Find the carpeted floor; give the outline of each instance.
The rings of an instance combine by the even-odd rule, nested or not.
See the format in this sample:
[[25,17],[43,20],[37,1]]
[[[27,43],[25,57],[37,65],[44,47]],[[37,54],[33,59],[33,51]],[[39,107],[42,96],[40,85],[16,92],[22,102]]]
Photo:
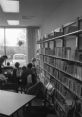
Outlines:
[[[57,117],[55,110],[56,109],[51,108],[53,107],[49,108],[51,107],[45,108],[47,107],[42,107],[42,103],[41,100],[34,99],[36,100],[32,101],[32,107],[29,108],[27,105],[27,109],[28,107],[26,117]],[[46,113],[46,114],[45,115],[45,113]]]

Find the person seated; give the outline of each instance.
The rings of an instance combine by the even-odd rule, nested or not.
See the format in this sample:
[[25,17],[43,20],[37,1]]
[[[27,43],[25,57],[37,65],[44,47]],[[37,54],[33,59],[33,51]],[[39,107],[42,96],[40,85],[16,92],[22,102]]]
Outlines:
[[8,78],[2,73],[2,69],[0,67],[0,81],[2,86],[5,86],[3,85],[7,84],[7,80]]
[[45,99],[46,86],[45,88],[44,84],[40,81],[38,82],[29,88],[27,90],[27,94],[33,95],[37,95],[35,96],[42,98],[44,97]]

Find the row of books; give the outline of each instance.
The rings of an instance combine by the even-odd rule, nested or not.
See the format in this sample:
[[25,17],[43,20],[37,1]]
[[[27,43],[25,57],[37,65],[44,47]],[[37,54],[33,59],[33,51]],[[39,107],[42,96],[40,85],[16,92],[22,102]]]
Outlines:
[[[62,72],[58,70],[53,68],[46,64],[44,64],[44,70],[45,68],[48,72],[48,74],[49,72],[51,76],[52,75],[58,82],[59,80],[59,84],[63,84],[65,87],[71,91],[76,95],[82,98],[82,83],[74,79],[68,75],[67,75]],[[61,89],[61,88],[60,87],[60,89]]]
[[48,48],[44,48],[41,50],[41,54],[46,55],[51,55],[64,58],[71,60],[77,60],[78,58],[76,55],[76,50],[72,50],[70,47],[56,47],[53,49]]
[[59,72],[59,75],[58,80],[64,84],[69,90],[70,88],[70,92],[71,91],[75,94],[80,97],[82,97],[82,83],[73,79],[69,76],[65,74],[64,74],[61,72]]
[[56,79],[54,82],[54,86],[56,90],[57,90],[60,95],[61,93],[62,98],[63,96],[65,101],[66,99],[66,98],[70,97],[70,93],[68,89],[67,91],[67,88],[61,84],[60,85],[60,81],[59,83]]
[[[54,96],[58,101],[58,103],[61,105],[59,106],[63,108],[64,111],[64,108],[66,113],[66,109],[68,109],[70,105],[72,105],[74,98],[73,100],[74,96],[73,93],[81,98],[82,98],[82,87],[80,83],[75,81],[75,80],[72,79],[66,76],[65,77],[61,77],[61,76],[65,76],[60,72],[59,77],[57,81],[55,78],[51,76],[50,80],[53,85],[54,82],[54,86],[55,90],[53,91],[55,91]],[[67,87],[70,89],[69,91],[67,88]],[[62,80],[60,82],[58,80]],[[82,112],[82,108],[81,106],[81,110]],[[64,86],[63,84],[64,82]]]
[[56,90],[55,93],[55,98],[62,104],[60,105],[65,105],[65,100]]
[[42,38],[41,40],[45,41],[46,40],[56,37],[60,36],[64,34],[70,33],[78,30],[78,26],[74,25],[70,25],[65,27],[64,27],[62,31],[56,32],[58,31],[54,31],[54,32],[47,35]]
[[[54,102],[55,100],[55,104],[59,105],[60,110],[66,112],[63,114],[67,114],[68,109],[70,106],[71,105],[72,105],[74,98],[73,100],[74,96],[72,93],[71,94],[69,90],[67,90],[67,88],[53,77],[49,75],[49,72],[48,74],[50,78],[51,79],[47,79],[47,76],[46,78],[47,74],[46,76],[47,72],[45,72],[46,81],[47,80],[49,81],[47,82],[51,82],[53,84],[54,82],[54,89],[55,87],[54,94],[54,100],[55,98]],[[69,80],[70,79],[69,84],[68,82],[70,88],[70,83],[73,83],[70,78],[67,78]],[[79,94],[80,87],[78,88],[78,92]],[[81,86],[79,83],[78,85]],[[79,96],[78,93],[77,96]],[[60,75],[61,75],[61,74],[60,73]],[[63,81],[64,81],[64,80],[63,79]],[[56,109],[57,109],[57,108],[56,107]],[[76,85],[76,86],[77,86],[77,85]]]
[[[53,67],[63,71],[63,72],[67,73],[71,75],[77,79],[81,80],[82,82],[82,65],[78,64],[74,62],[68,61],[64,61],[64,60],[51,57],[47,56],[44,56],[44,62],[52,66]],[[50,67],[50,69],[51,69],[51,68]]]
[[41,49],[46,48],[50,48],[51,50],[55,48],[56,47],[63,47],[63,40],[61,39],[57,39],[59,40],[55,40],[47,41],[41,44]]
[[55,109],[58,117],[66,117],[66,112],[62,109],[57,100],[55,100]]
[[[61,95],[58,92],[58,91],[55,90],[54,96],[56,101],[59,105],[62,111],[66,112],[64,114],[67,114],[69,108],[72,105],[72,102],[73,102],[73,98],[67,99],[67,101],[66,102],[65,101],[63,101],[63,99],[62,99]],[[66,104],[66,102],[68,103]],[[67,104],[68,104],[68,105]],[[65,115],[66,116],[66,115]]]
[[[53,38],[53,37],[60,36],[64,34],[68,34],[68,33],[71,33],[74,32],[78,30],[78,27],[79,27],[79,29],[82,29],[82,18],[78,20],[76,19],[78,21],[70,22],[70,23],[68,23],[62,26],[63,26],[58,28],[59,30],[55,31],[56,29],[52,32],[50,34],[48,34],[42,38],[41,40],[46,40],[47,39]],[[78,23],[78,22],[80,22]],[[79,24],[79,25],[78,25]]]
[[71,24],[73,25],[69,26],[71,25],[64,27],[64,34],[70,33],[78,30],[78,26]]
[[40,67],[44,68],[43,67],[44,63],[43,62],[44,58],[43,55],[40,55]]
[[49,73],[45,71],[44,74],[45,77],[44,82],[45,87],[50,81],[50,74]]
[[[54,83],[54,86],[58,93],[60,94],[64,99],[66,101],[67,99],[73,99],[73,97],[72,97],[72,93],[70,93],[70,90],[67,90],[67,87],[66,87],[65,83],[62,82],[62,80],[59,79],[60,76],[58,78],[56,77],[51,79],[52,82]],[[68,87],[70,89],[69,85],[70,85],[70,82],[68,82]],[[70,105],[66,103],[67,105]],[[58,79],[58,80],[57,79]],[[60,82],[61,82],[61,83]]]
[[63,35],[63,32],[59,31],[61,32],[54,31],[54,32],[47,35],[44,35],[42,39],[39,39],[43,41],[46,40],[59,36]]

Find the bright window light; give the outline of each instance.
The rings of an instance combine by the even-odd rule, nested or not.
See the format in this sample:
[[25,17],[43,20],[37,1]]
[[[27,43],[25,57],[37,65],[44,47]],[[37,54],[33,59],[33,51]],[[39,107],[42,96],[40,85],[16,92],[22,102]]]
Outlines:
[[13,0],[0,0],[0,5],[3,11],[4,12],[8,12],[13,13],[11,12],[15,13],[18,13],[19,11],[19,1]]
[[19,20],[7,20],[8,25],[19,25]]

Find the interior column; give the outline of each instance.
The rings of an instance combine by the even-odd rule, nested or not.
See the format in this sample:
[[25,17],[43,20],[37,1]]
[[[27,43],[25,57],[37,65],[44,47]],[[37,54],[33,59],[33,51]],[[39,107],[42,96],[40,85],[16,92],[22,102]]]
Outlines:
[[31,62],[32,58],[35,57],[36,53],[36,49],[37,49],[36,43],[38,38],[38,31],[39,27],[28,27],[27,30],[27,42],[28,46],[27,47],[28,51],[27,49],[28,53],[27,51],[28,55],[28,62]]

